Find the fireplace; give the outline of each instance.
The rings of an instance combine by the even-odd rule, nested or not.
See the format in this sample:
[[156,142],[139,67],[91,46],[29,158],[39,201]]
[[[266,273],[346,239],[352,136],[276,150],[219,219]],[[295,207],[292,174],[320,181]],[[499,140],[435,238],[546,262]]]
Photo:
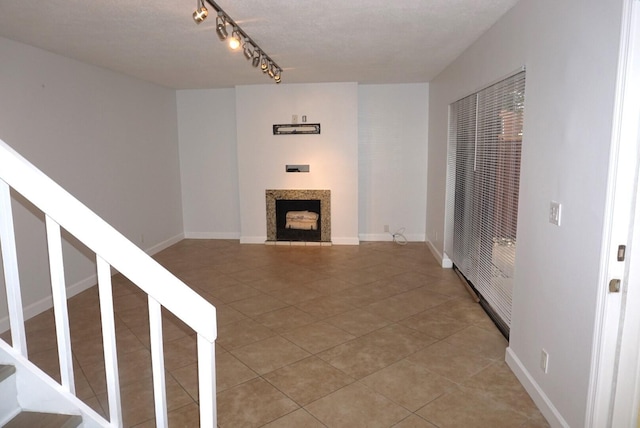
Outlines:
[[323,243],[327,244],[331,242],[330,199],[330,190],[266,190],[267,242],[274,242]]

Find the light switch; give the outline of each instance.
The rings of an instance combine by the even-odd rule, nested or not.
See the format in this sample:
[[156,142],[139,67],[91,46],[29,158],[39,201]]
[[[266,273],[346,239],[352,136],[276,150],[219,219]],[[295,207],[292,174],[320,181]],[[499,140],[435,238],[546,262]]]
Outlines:
[[560,203],[555,201],[551,201],[550,203],[549,216],[549,222],[558,226],[560,226],[561,222],[561,205]]

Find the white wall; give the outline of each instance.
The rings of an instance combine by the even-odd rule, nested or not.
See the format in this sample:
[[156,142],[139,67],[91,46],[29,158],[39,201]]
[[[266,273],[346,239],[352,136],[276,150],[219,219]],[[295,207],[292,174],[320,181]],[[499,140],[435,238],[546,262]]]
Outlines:
[[[176,100],[174,91],[88,65],[5,39],[0,38],[0,138],[6,142],[142,248],[153,252],[180,238],[182,234]],[[14,206],[18,250],[24,302],[28,316],[46,308],[49,303],[50,287],[42,216],[18,198]],[[65,243],[65,258],[67,282],[73,293],[93,284],[95,271],[92,255]],[[5,286],[0,283],[0,331],[7,328]]]
[[239,239],[240,224],[236,132],[235,89],[217,89],[215,90],[185,90],[177,92],[180,162],[184,230],[186,238]]
[[359,227],[360,239],[364,241],[383,241],[392,239],[391,234],[384,232],[384,225],[388,225],[392,233],[404,227],[404,235],[411,241],[425,241],[425,215],[426,211],[428,115],[429,85],[422,84],[379,85],[362,85],[358,86],[359,172]]
[[[514,8],[430,84],[430,109],[427,231],[429,240],[440,252],[443,248],[448,104],[525,65],[527,69],[524,140],[523,144],[516,269],[508,363],[555,425],[584,426],[590,371],[604,214],[622,0],[604,2],[571,0],[556,2],[545,0],[521,0]],[[547,220],[550,200],[563,203],[562,227],[552,226]],[[549,370],[546,375],[540,368],[540,354],[543,347],[549,352]]]
[[[241,242],[257,243],[266,241],[266,222],[265,189],[331,189],[331,223],[332,241],[336,244],[358,244],[358,101],[357,83],[336,83],[331,84],[296,84],[241,86],[236,88],[237,141],[240,206]],[[308,123],[321,123],[321,135],[272,135],[272,124],[291,123],[293,114],[306,115]],[[285,173],[285,164],[310,164],[310,173]]]

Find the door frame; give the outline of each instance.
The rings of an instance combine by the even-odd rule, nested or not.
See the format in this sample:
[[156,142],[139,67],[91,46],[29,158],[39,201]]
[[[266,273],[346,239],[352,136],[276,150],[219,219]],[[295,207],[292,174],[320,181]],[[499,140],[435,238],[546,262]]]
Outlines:
[[[624,0],[620,44],[620,48],[613,123],[602,252],[590,381],[585,423],[586,427],[636,426],[640,396],[640,367],[638,363],[640,355],[640,313],[636,310],[625,310],[640,307],[640,196],[638,187],[640,135],[640,0]],[[621,279],[621,290],[618,294],[609,292],[609,281],[613,279]],[[626,245],[625,261],[617,261],[619,245]]]

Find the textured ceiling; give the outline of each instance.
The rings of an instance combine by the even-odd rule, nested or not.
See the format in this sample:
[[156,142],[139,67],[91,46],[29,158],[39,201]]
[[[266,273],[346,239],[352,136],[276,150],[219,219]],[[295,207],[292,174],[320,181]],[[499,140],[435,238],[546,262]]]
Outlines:
[[[340,82],[381,83],[427,82],[434,77],[502,16],[518,0],[308,0],[242,0],[217,0],[218,4],[283,68],[282,83]],[[271,79],[251,66],[240,50],[231,52],[216,36],[213,11],[204,23],[196,25],[190,16],[196,7],[197,0],[50,0],[43,2],[28,0],[0,0],[0,36],[38,47],[62,55],[175,89],[231,87],[237,85],[270,83]]]

